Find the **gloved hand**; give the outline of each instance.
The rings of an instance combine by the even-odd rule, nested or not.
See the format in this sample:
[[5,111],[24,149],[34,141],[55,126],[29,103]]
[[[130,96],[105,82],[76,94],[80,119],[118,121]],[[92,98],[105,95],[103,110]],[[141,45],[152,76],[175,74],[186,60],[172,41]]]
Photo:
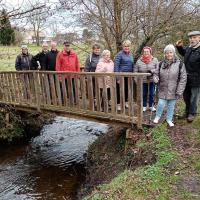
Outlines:
[[158,77],[154,75],[153,78],[154,83],[157,84],[159,82],[159,78]]
[[182,95],[178,94],[175,95],[176,99],[181,99],[182,97]]

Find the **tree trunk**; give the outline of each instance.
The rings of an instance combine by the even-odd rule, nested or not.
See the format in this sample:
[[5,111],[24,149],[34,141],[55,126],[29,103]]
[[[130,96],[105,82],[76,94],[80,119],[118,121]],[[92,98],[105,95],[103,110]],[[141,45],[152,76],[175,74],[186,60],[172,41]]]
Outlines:
[[117,52],[121,50],[122,46],[122,26],[121,22],[122,24],[121,20],[122,14],[121,5],[122,7],[121,2],[121,0],[113,0],[114,8],[114,16],[115,30],[116,38],[115,36],[116,42],[116,48]]

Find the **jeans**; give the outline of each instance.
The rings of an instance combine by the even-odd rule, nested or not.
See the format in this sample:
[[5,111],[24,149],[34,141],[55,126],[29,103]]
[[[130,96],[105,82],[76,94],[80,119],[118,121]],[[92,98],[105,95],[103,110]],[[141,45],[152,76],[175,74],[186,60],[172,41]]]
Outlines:
[[149,96],[149,107],[152,107],[154,103],[154,98],[155,88],[155,84],[152,82],[148,83],[143,83],[143,107],[147,107],[147,100]]
[[166,120],[168,121],[172,121],[173,119],[174,110],[176,101],[175,99],[170,100],[160,99],[159,99],[157,107],[156,116],[158,118],[160,118],[163,112],[163,110],[166,104],[167,104],[167,115]]
[[198,102],[200,95],[200,87],[194,87],[186,86],[185,90],[183,94],[183,96],[186,107],[185,109],[186,115],[191,114],[195,115],[196,113],[197,115],[197,108]]

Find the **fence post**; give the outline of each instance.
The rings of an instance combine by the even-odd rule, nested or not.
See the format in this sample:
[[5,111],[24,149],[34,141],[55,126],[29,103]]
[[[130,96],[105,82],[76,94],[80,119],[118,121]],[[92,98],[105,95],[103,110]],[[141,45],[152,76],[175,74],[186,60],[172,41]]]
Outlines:
[[33,76],[34,80],[32,81],[34,81],[35,93],[36,101],[37,111],[40,112],[40,103],[41,105],[40,97],[40,93],[39,82],[38,78],[39,80],[39,74],[35,71],[33,71]]
[[137,127],[138,129],[142,129],[143,113],[143,76],[138,76],[137,79]]

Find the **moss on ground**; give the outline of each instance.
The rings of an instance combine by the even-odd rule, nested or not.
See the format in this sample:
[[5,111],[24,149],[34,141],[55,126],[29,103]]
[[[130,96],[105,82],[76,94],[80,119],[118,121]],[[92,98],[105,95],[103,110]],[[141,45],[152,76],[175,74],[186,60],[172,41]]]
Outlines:
[[[176,126],[173,128],[169,128],[164,124],[159,125],[151,130],[144,129],[144,134],[152,139],[147,140],[142,137],[133,147],[134,151],[139,148],[142,149],[150,146],[151,149],[156,158],[155,162],[144,165],[138,166],[135,168],[125,168],[111,180],[94,187],[92,192],[85,197],[85,200],[136,200],[165,200],[169,199],[180,200],[200,200],[200,117],[198,116],[193,123],[188,123],[184,120],[176,120]],[[129,163],[134,163],[135,156],[129,158]]]

